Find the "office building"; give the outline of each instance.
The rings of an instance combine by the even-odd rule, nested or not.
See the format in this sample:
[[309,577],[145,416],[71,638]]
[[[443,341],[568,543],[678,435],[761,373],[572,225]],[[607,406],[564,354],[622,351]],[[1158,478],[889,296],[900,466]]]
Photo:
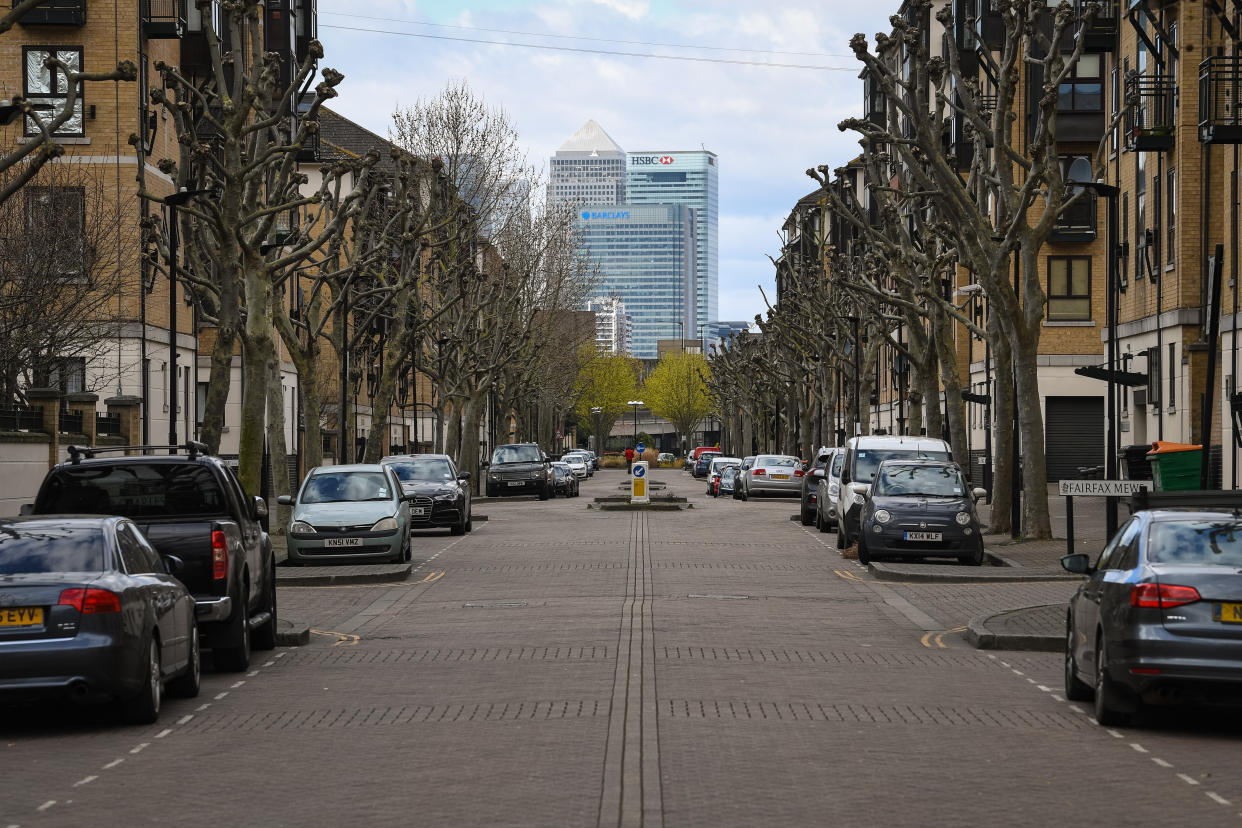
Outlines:
[[632,346],[632,321],[626,310],[625,302],[618,296],[614,295],[587,303],[587,310],[595,314],[596,337],[595,341],[598,348],[612,354],[629,354]]
[[678,151],[632,152],[627,155],[626,203],[630,205],[671,204],[683,205],[694,209],[696,246],[695,263],[695,318],[686,333],[716,319],[718,314],[719,245],[718,231],[719,217],[718,159],[714,152],[700,151]]
[[681,336],[692,330],[698,314],[695,289],[696,211],[686,206],[673,204],[631,205],[583,205],[579,217],[585,248],[600,271],[599,297],[621,297],[632,324],[631,352],[635,357],[652,359],[657,356],[657,340]]
[[557,150],[551,159],[548,192],[548,203],[601,204],[620,204],[625,202],[625,181],[626,153],[594,120],[590,120]]

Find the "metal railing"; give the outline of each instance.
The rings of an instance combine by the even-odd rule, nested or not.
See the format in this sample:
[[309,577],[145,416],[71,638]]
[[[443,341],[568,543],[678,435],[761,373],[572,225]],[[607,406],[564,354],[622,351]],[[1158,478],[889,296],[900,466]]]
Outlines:
[[71,411],[61,409],[58,415],[58,429],[60,433],[77,434],[83,433],[83,414],[79,411]]
[[121,416],[118,414],[97,413],[96,416],[96,436],[121,436]]
[[1199,118],[1200,138],[1205,143],[1242,143],[1242,59],[1229,56],[1208,57],[1200,65],[1199,88]]
[[43,422],[43,409],[39,407],[24,408],[20,407],[0,408],[0,430],[11,431],[41,431]]
[[1172,76],[1153,74],[1133,74],[1125,80],[1125,99],[1135,103],[1127,112],[1125,119],[1127,147],[1132,151],[1150,151],[1172,148],[1174,141],[1176,98],[1176,85]]

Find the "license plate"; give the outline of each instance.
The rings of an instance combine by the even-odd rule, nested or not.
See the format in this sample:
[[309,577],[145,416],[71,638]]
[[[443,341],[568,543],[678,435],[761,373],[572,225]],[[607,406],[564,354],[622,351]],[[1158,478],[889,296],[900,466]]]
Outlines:
[[525,485],[525,481],[510,481],[507,485],[511,487],[520,487]]
[[337,548],[362,546],[364,541],[360,538],[332,538],[324,540],[325,548]]
[[943,540],[942,533],[938,532],[912,531],[908,531],[903,534],[905,541],[926,541],[938,542]]
[[1224,623],[1237,623],[1242,624],[1242,603],[1222,603],[1214,605],[1214,620]]
[[417,517],[426,516],[426,511],[425,507],[412,507],[411,510],[411,516]]
[[21,627],[43,625],[43,609],[35,607],[0,608],[0,627]]
[[789,480],[791,475],[786,474],[773,474],[771,479],[778,480]]

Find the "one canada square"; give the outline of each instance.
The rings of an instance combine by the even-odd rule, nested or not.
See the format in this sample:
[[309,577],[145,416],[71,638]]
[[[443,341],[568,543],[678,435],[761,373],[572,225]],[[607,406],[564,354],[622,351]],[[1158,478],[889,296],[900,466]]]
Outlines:
[[597,297],[620,297],[632,322],[632,355],[642,358],[655,358],[658,339],[696,338],[700,328],[717,316],[718,250],[718,168],[716,155],[705,150],[626,152],[595,122],[590,120],[551,157],[549,199],[555,202],[572,202],[579,208],[585,247],[601,271]]

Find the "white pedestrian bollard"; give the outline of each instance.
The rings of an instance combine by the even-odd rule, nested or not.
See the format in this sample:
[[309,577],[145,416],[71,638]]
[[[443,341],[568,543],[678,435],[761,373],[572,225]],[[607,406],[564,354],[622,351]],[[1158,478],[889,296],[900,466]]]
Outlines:
[[631,482],[632,488],[630,500],[631,504],[643,504],[651,502],[648,493],[648,472],[649,464],[645,461],[634,461],[632,471]]

